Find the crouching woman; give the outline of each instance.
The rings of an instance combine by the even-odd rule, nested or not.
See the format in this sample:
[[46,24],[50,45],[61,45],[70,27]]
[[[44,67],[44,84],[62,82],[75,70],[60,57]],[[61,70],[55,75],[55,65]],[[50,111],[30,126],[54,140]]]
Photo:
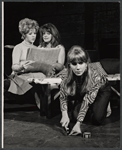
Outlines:
[[[67,128],[71,120],[71,117],[76,121],[74,126],[71,131],[69,135],[74,135],[81,134],[82,132],[81,125],[85,118],[87,113],[90,112],[90,116],[92,124],[96,125],[100,125],[104,120],[106,117],[107,113],[107,109],[109,101],[111,90],[106,78],[98,69],[97,70],[91,62],[90,64],[90,59],[88,53],[81,47],[76,45],[72,47],[71,48],[67,55],[67,74],[63,80],[60,86],[60,106],[62,114],[62,117],[60,122],[63,127]],[[73,104],[72,105],[71,110],[72,114],[69,118],[69,112],[68,114],[69,108],[69,103]]]

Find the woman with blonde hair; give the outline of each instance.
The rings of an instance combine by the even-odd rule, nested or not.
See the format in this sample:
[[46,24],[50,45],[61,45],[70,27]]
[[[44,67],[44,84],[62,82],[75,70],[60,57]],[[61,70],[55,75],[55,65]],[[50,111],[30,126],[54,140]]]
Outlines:
[[[34,45],[34,43],[36,39],[39,28],[39,24],[35,20],[27,18],[25,18],[19,21],[19,23],[18,28],[21,35],[22,42],[15,45],[12,54],[12,71],[11,75],[8,76],[8,78],[7,82],[10,82],[6,88],[9,92],[14,94],[21,95],[25,94],[26,92],[30,90],[33,86],[28,83],[27,80],[31,75],[40,77],[40,73],[34,73],[32,74],[28,72],[28,73],[25,72],[26,68],[31,64],[34,62],[31,60],[27,60],[28,50],[32,48],[36,48],[38,47]],[[5,85],[6,83],[6,82],[4,83]]]
[[26,61],[27,53],[28,49],[31,48],[35,48],[34,43],[36,39],[37,33],[39,29],[39,25],[38,25],[37,21],[27,18],[20,20],[19,25],[19,31],[21,35],[21,37],[23,41],[15,46],[13,50],[12,57],[12,70],[15,72],[20,72],[24,71],[24,70],[28,64],[32,62],[33,61],[27,60]]
[[[75,119],[75,124],[69,135],[77,135],[82,133],[82,131],[81,126],[88,111],[91,112],[90,115],[91,120],[92,124],[99,125],[103,122],[107,114],[107,109],[109,101],[110,93],[111,90],[107,80],[105,76],[97,69],[96,69],[92,63],[90,63],[90,59],[88,53],[81,47],[77,45],[73,46],[72,46],[67,55],[67,73],[61,83],[60,88],[60,104],[62,115],[61,122],[60,120],[61,125],[67,129],[69,124],[72,118],[74,121]],[[72,105],[71,111],[72,113],[71,118],[70,118],[68,114],[69,108],[69,103],[73,104]]]

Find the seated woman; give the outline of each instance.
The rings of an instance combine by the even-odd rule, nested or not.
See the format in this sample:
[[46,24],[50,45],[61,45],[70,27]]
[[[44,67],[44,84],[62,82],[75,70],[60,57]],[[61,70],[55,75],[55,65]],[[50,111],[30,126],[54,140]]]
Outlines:
[[49,23],[42,25],[39,30],[40,32],[40,43],[38,47],[43,48],[59,48],[60,50],[57,62],[58,63],[54,65],[57,65],[57,69],[59,69],[59,71],[62,70],[63,65],[64,67],[65,59],[65,49],[63,45],[61,44],[59,31],[57,29],[53,24]]
[[[23,41],[15,46],[12,53],[12,74],[9,76],[8,76],[10,83],[10,87],[9,85],[8,91],[14,94],[21,95],[25,93],[32,88],[32,84],[31,86],[28,82],[25,82],[27,78],[30,74],[24,74],[24,72],[27,66],[33,62],[34,61],[28,60],[26,60],[27,55],[29,47],[30,48],[35,48],[37,47],[33,45],[36,39],[37,33],[39,29],[39,27],[38,23],[34,20],[27,18],[23,19],[19,22],[19,32],[21,33]],[[36,74],[34,75],[40,76],[40,74]]]
[[[75,124],[71,131],[69,135],[77,135],[82,133],[82,130],[81,125],[84,120],[87,113],[87,116],[91,115],[90,116],[92,124],[96,125],[100,125],[103,122],[107,115],[107,108],[109,103],[109,99],[111,91],[111,89],[105,76],[91,63],[90,64],[90,59],[88,53],[81,47],[76,45],[76,46],[71,47],[71,48],[68,53],[67,58],[67,74],[65,74],[60,86],[60,104],[62,115],[61,122],[60,120],[61,125],[67,129],[71,119],[75,120]],[[72,104],[72,107],[70,107],[71,111],[71,118],[70,118],[68,114],[69,106],[71,106]],[[71,105],[68,104],[70,103]]]
[[22,20],[19,23],[19,32],[21,33],[23,41],[19,44],[16,45],[13,50],[12,59],[12,67],[13,73],[19,72],[23,72],[27,65],[31,63],[33,61],[29,60],[28,61],[26,60],[28,49],[34,47],[37,47],[32,44],[35,42],[37,33],[39,28],[39,27],[38,23],[34,20],[33,20],[26,18]]
[[[54,66],[53,71],[55,72],[53,76],[52,74],[52,77],[56,77],[56,74],[62,70],[63,70],[65,61],[65,49],[63,45],[61,43],[60,36],[59,32],[55,26],[56,25],[54,25],[50,23],[45,23],[47,24],[42,25],[39,30],[40,34],[40,43],[38,47],[41,48],[45,49],[48,48],[51,50],[50,48],[59,48],[60,50],[56,63],[54,63],[55,68]],[[51,87],[51,89],[59,89],[59,87],[55,84],[54,83]],[[39,109],[40,109],[40,100],[38,99],[36,99],[36,103]]]

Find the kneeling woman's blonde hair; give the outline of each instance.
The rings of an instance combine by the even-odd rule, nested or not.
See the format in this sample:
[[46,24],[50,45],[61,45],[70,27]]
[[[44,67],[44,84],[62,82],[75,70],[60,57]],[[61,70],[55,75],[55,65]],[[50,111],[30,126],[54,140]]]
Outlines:
[[89,68],[90,58],[87,52],[88,51],[86,51],[81,47],[77,45],[75,45],[71,47],[67,55],[67,63],[68,75],[66,80],[64,84],[65,84],[64,86],[65,90],[68,95],[73,95],[71,96],[75,95],[76,91],[76,77],[77,79],[76,75],[75,75],[70,67],[70,63],[77,62],[82,62],[87,64],[87,67],[85,71],[82,76],[82,85],[80,85],[80,93],[86,92],[87,90],[87,86],[89,78]]

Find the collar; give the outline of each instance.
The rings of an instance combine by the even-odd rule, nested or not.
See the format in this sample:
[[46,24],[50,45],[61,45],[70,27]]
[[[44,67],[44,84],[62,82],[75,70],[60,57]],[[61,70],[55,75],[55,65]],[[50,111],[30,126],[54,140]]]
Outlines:
[[28,42],[24,40],[22,43],[26,46],[29,47],[34,47],[34,45],[29,43]]

